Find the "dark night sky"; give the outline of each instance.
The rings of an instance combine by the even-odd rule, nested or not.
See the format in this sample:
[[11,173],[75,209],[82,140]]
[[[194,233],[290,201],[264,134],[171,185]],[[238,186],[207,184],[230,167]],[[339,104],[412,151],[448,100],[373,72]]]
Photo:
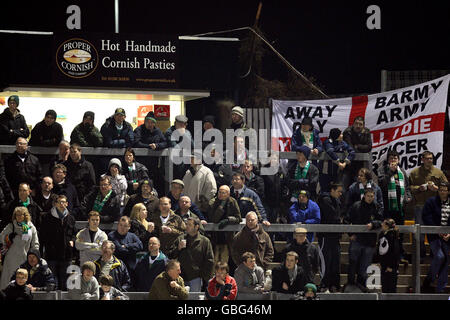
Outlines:
[[[380,91],[380,74],[382,69],[399,70],[450,69],[449,57],[450,5],[448,1],[365,1],[340,2],[329,0],[285,2],[264,1],[259,26],[273,46],[301,72],[316,79],[327,94],[373,93]],[[120,33],[170,34],[189,35],[231,29],[253,25],[259,1],[184,1],[179,3],[170,1],[140,1],[120,0]],[[0,22],[0,29],[52,31],[66,31],[66,7],[71,4],[78,4],[82,11],[82,32],[114,32],[114,0],[76,1],[64,0],[48,4],[11,2],[2,4],[2,18]],[[368,15],[365,10],[371,3],[381,7],[381,30],[368,30],[366,26]],[[242,38],[247,34],[241,32],[227,35]],[[270,64],[264,69],[271,70]]]

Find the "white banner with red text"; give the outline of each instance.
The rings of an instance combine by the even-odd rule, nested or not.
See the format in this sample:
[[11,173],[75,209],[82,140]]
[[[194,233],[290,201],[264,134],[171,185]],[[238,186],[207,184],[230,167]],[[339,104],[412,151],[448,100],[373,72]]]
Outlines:
[[374,170],[385,161],[388,150],[395,149],[400,155],[400,166],[408,172],[420,164],[420,155],[423,151],[428,150],[434,153],[436,166],[440,169],[442,162],[442,156],[444,151],[443,136],[449,82],[450,74],[449,75],[416,85],[387,92],[370,95],[335,99],[300,101],[272,100],[273,113],[271,130],[272,142],[272,149],[282,151],[290,151],[291,139],[294,130],[300,126],[303,118],[307,116],[313,118],[314,127],[319,130],[321,139],[325,140],[332,128],[338,128],[342,131],[353,124],[354,119],[358,116],[364,117],[366,127],[370,129],[372,136],[372,155]]

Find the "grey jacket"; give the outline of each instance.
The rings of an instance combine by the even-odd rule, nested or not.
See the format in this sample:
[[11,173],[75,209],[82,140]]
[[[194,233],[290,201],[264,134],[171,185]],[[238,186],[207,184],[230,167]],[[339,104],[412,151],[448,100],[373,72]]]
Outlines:
[[80,274],[77,276],[80,277],[76,280],[77,284],[79,280],[80,288],[78,289],[68,289],[68,298],[71,300],[99,300],[100,295],[99,290],[99,285],[97,279],[94,277],[91,278],[90,281],[85,281],[82,275]]
[[256,266],[254,270],[250,269],[242,263],[236,268],[234,275],[238,289],[240,293],[261,293],[261,290],[264,286],[264,270],[260,266]]

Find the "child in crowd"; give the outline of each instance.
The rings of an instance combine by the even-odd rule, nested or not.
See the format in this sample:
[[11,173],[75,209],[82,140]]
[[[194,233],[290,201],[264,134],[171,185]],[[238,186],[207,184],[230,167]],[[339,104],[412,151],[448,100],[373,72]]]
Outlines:
[[219,261],[215,266],[215,277],[209,280],[208,287],[205,293],[208,300],[235,300],[238,291],[235,279],[229,275],[229,267],[227,263]]
[[19,268],[16,272],[16,280],[11,282],[6,288],[2,291],[0,300],[4,299],[5,300],[31,300],[33,299],[30,288],[26,284],[28,277],[28,271],[23,268]]
[[86,261],[81,268],[81,273],[75,281],[75,285],[68,290],[68,295],[70,300],[99,300],[99,286],[97,280],[94,276],[96,269],[94,262],[90,261]]
[[102,275],[99,277],[100,291],[100,300],[129,300],[129,297],[121,292],[121,291],[113,287],[114,283],[114,279],[109,275]]

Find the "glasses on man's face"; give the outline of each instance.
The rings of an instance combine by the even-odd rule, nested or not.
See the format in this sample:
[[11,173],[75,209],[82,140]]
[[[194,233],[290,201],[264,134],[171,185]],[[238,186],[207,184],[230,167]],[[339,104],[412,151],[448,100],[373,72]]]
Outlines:
[[433,157],[425,157],[422,159],[427,160],[433,160]]
[[111,184],[100,184],[100,187],[107,187]]

